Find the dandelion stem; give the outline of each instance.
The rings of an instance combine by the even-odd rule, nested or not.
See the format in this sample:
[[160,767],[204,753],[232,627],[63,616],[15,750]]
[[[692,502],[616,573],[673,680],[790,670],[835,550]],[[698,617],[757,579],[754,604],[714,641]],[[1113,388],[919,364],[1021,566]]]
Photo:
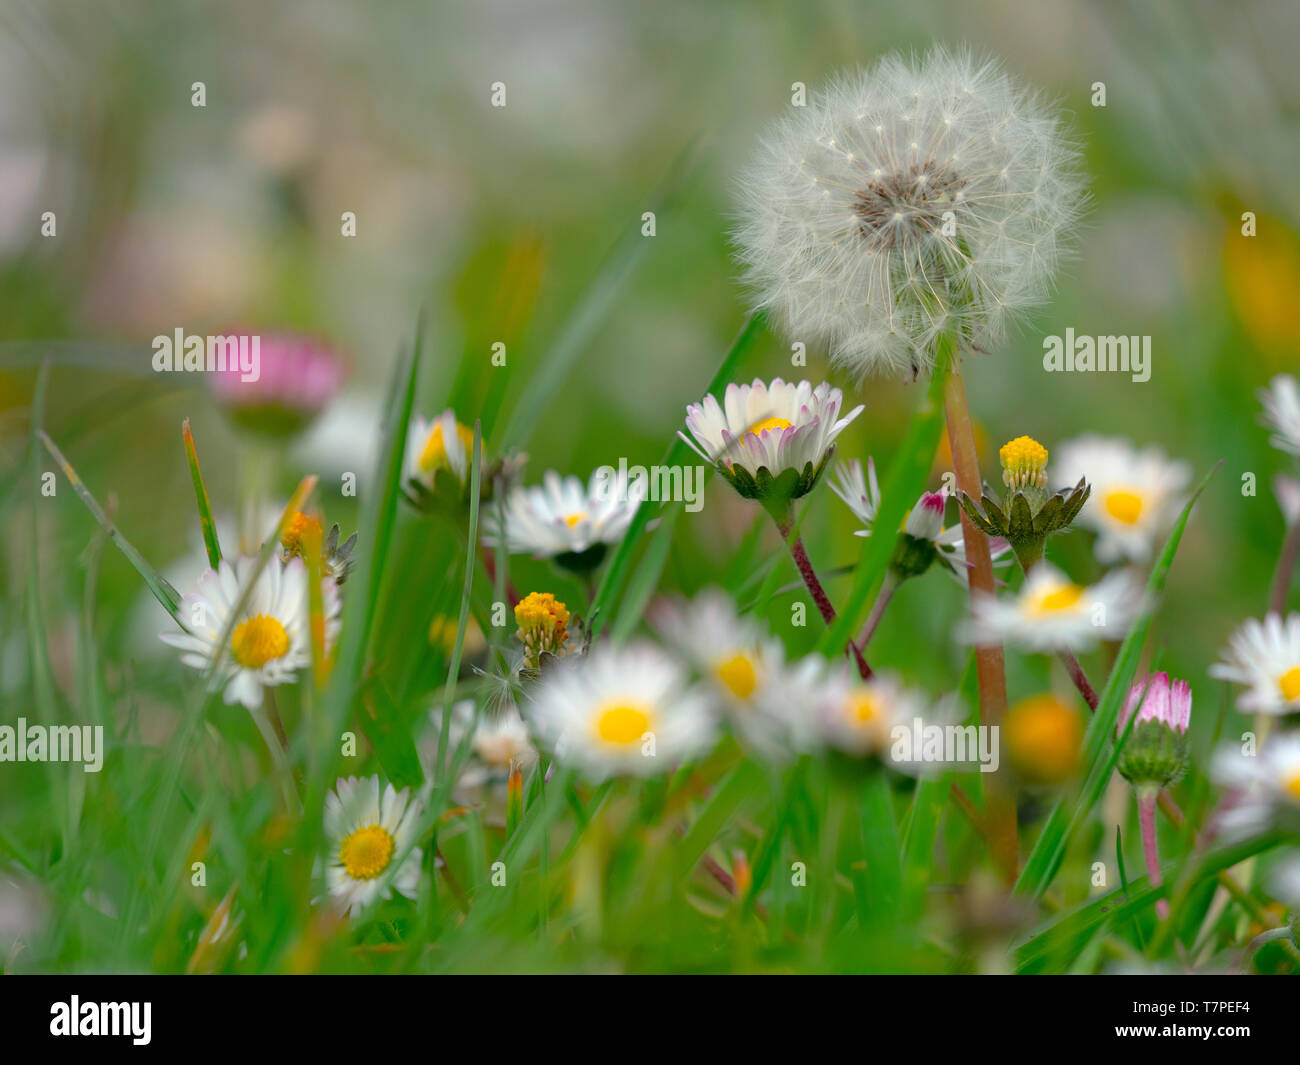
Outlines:
[[[1156,824],[1157,790],[1145,788],[1139,790],[1137,794],[1139,817],[1144,857],[1150,887],[1159,887],[1162,883],[1156,836]],[[1157,914],[1163,920],[1169,917],[1169,902],[1161,898],[1156,904]]]
[[[957,487],[972,498],[979,499],[983,493],[972,424],[958,355],[954,352],[945,384],[945,416]],[[1014,801],[995,778],[989,785],[987,799],[990,848],[995,862],[1008,882],[1014,882],[1018,864],[1018,841]],[[1002,646],[995,643],[975,647],[981,723],[986,726],[1000,725],[1007,701]],[[972,604],[982,595],[993,596],[994,578],[988,537],[971,520],[963,508],[960,517],[969,572],[968,578]]]
[[1300,548],[1300,519],[1290,525],[1285,537],[1274,574],[1269,604],[1269,612],[1282,615],[1285,611],[1287,597]]

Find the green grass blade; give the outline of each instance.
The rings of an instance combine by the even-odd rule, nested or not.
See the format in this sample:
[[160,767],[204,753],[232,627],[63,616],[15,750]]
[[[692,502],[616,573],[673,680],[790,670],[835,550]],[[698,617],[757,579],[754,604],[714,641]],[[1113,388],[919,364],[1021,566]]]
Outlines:
[[210,501],[202,476],[189,420],[185,419],[182,427],[184,447],[198,507],[203,538],[210,567],[215,570],[219,567],[222,556]]
[[126,538],[107,515],[60,450],[43,430],[38,430],[37,435],[46,449],[60,466],[66,478],[99,525],[136,570],[150,591],[171,617],[175,618],[181,604],[181,595],[143,556]]

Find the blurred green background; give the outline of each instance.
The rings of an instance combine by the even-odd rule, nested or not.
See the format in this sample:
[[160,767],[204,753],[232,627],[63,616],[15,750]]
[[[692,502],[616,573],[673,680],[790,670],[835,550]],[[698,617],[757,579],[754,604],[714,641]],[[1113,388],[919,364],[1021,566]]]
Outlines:
[[[119,525],[152,562],[183,586],[202,569],[201,543],[178,429],[190,417],[217,512],[235,515],[240,474],[237,439],[196,378],[152,374],[149,343],[154,334],[219,332],[236,322],[325,336],[349,358],[349,385],[304,438],[278,458],[281,498],[305,472],[320,473],[327,518],[354,527],[356,501],[337,494],[340,474],[357,471],[365,494],[386,378],[422,307],[428,314],[419,408],[437,414],[467,359],[477,380],[493,341],[508,337],[504,407],[486,437],[495,453],[537,367],[576,335],[576,365],[522,444],[532,481],[547,467],[585,477],[599,464],[658,462],[740,325],[746,305],[727,246],[732,181],[763,125],[789,107],[792,82],[815,88],[835,71],[936,40],[988,52],[1062,102],[1084,147],[1093,200],[1076,259],[1061,273],[1057,298],[998,351],[972,359],[967,375],[988,478],[996,480],[996,446],[1025,432],[1052,446],[1085,430],[1156,444],[1201,472],[1224,460],[1189,528],[1152,635],[1165,667],[1191,680],[1200,705],[1217,709],[1225,696],[1205,671],[1242,617],[1262,614],[1283,525],[1269,482],[1286,464],[1258,424],[1257,387],[1300,364],[1294,314],[1300,282],[1298,6],[1291,3],[910,2],[906,3],[482,2],[468,3],[9,3],[0,10],[0,686],[5,722],[21,714],[32,685],[25,597],[36,564],[59,698],[77,706],[90,517],[63,484],[53,501],[34,497],[28,472],[29,407],[39,361],[53,360],[45,426],[101,501],[113,494]],[[122,556],[104,552],[90,627],[104,671],[102,705],[146,747],[170,735],[188,677],[155,636],[168,624]],[[946,637],[964,605],[960,588],[933,576],[905,587],[882,626],[871,656],[934,693],[953,687],[965,657]],[[692,592],[721,573],[758,515],[714,479],[702,511],[678,522],[663,586]],[[1125,374],[1045,374],[1041,338],[1069,327],[1082,334],[1151,334],[1152,379],[1136,385]],[[839,455],[889,461],[920,387],[829,375],[867,410],[840,440]],[[854,563],[861,544],[847,510],[823,488],[803,526],[811,557],[823,569]],[[459,577],[441,561],[420,575],[382,624],[424,626],[457,606]],[[37,770],[0,770],[0,830],[24,846],[41,847]],[[453,532],[406,515],[398,552],[409,566],[446,556]],[[784,341],[766,337],[744,375],[826,377],[824,351],[794,370]],[[553,589],[580,607],[585,594],[544,565],[517,558],[511,572],[520,590]],[[1012,698],[1065,684],[1047,660],[1010,657]],[[1096,576],[1088,539],[1080,533],[1048,549],[1077,578]],[[399,688],[416,702],[444,668],[436,645],[425,663],[406,663]],[[792,651],[811,648],[818,631],[790,628],[788,595],[770,611]],[[251,727],[231,708],[223,724],[258,745]],[[1257,213],[1258,236],[1241,237],[1241,212]],[[40,236],[42,212],[56,212],[57,237]],[[343,211],[357,213],[357,236],[340,236]],[[656,236],[639,235],[645,210],[657,210]],[[506,84],[507,107],[489,105],[492,83]],[[192,83],[205,83],[206,107],[191,106]],[[1106,107],[1091,105],[1095,82],[1105,83]],[[1201,754],[1210,744],[1209,722],[1195,731]]]

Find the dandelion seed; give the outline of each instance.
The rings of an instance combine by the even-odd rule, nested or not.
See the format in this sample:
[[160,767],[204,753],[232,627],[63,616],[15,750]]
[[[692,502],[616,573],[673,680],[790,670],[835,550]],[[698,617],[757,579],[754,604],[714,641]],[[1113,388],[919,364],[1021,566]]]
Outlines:
[[875,371],[911,373],[932,368],[940,336],[953,333],[966,344],[984,348],[1002,339],[1008,319],[1043,301],[1083,199],[1076,152],[1054,110],[995,64],[935,47],[919,61],[890,55],[870,69],[831,83],[808,107],[772,127],[739,180],[740,220],[733,239],[758,306],[772,308],[792,335],[826,341],[835,360],[861,375]]

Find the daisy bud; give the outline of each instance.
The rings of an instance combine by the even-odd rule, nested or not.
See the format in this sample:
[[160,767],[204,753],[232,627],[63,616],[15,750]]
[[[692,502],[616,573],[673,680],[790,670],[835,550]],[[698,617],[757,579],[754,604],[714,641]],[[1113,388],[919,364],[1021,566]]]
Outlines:
[[1159,789],[1175,783],[1183,774],[1187,765],[1189,746],[1187,735],[1192,703],[1189,685],[1180,679],[1171,681],[1167,673],[1159,672],[1137,681],[1132,686],[1120,713],[1117,729],[1119,735],[1123,734],[1135,711],[1138,715],[1118,762],[1119,772],[1137,788]]
[[259,335],[258,378],[249,381],[238,363],[211,375],[211,394],[239,427],[277,438],[295,435],[307,427],[334,397],[343,383],[344,369],[341,357],[325,345],[309,337],[286,333]]
[[517,637],[524,644],[526,651],[526,666],[535,669],[539,668],[541,655],[547,653],[557,656],[563,654],[568,637],[567,626],[570,615],[564,603],[558,601],[552,593],[542,593],[532,592],[515,606],[515,615],[518,626]]
[[900,580],[918,576],[926,572],[939,555],[936,542],[941,534],[946,503],[946,492],[924,492],[906,517],[902,534],[899,538],[890,564],[893,575]]
[[978,504],[966,493],[961,494],[959,502],[974,524],[991,537],[999,537],[1008,541],[1026,572],[1041,559],[1047,536],[1067,529],[1083,507],[1092,489],[1082,477],[1074,487],[1048,495],[1046,467],[1048,450],[1030,437],[1022,436],[1006,443],[999,451],[1007,493],[1003,499],[997,500],[986,490]]

